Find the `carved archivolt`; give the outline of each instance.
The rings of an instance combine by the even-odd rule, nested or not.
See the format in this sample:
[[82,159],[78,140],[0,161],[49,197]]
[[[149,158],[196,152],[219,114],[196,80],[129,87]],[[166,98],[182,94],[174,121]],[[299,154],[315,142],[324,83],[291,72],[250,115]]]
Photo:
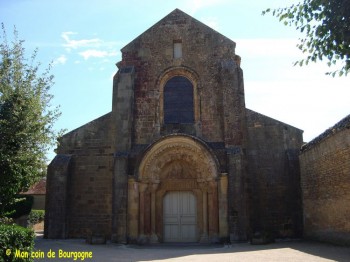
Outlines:
[[139,180],[144,181],[155,182],[167,179],[195,179],[199,182],[209,181],[217,178],[218,171],[215,159],[209,150],[200,142],[191,137],[179,135],[177,136],[171,136],[155,143],[146,153],[139,167]]

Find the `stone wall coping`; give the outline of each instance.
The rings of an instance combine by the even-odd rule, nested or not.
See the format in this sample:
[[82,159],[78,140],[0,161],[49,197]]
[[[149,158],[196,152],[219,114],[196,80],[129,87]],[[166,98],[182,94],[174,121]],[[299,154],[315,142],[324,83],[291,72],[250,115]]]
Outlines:
[[301,147],[301,153],[302,153],[310,149],[316,145],[320,143],[327,138],[332,136],[343,130],[348,129],[350,129],[350,114],[348,115],[338,122],[333,126],[329,128],[322,133],[318,136],[313,139],[309,142],[305,144]]
[[247,118],[248,116],[248,114],[253,115],[255,114],[256,115],[266,119],[266,120],[274,122],[287,127],[289,128],[293,128],[293,129],[301,131],[299,132],[304,132],[304,130],[281,121],[265,115],[261,113],[260,113],[248,108],[246,108]]

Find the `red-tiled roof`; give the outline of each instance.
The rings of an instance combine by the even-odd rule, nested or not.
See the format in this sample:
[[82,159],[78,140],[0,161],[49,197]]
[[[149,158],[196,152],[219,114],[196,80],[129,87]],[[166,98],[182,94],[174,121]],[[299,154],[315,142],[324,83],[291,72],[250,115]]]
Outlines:
[[38,182],[28,189],[29,190],[20,194],[29,195],[42,195],[46,194],[46,178],[43,178]]

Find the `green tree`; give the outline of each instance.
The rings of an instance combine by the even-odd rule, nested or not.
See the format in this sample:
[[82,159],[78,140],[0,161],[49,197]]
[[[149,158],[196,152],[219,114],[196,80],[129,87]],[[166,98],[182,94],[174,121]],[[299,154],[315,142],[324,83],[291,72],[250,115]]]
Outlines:
[[286,25],[294,26],[303,33],[305,33],[305,37],[301,39],[298,47],[302,52],[307,54],[305,59],[300,60],[295,63],[301,66],[306,65],[310,62],[315,62],[324,58],[328,59],[328,66],[336,65],[339,61],[342,65],[337,65],[337,69],[332,72],[326,73],[340,76],[348,74],[350,69],[350,0],[304,0],[304,1],[286,8],[270,9],[263,11],[263,15],[270,12],[282,22]]
[[36,63],[37,50],[35,50],[30,58],[26,58],[23,46],[23,40],[19,40],[17,30],[14,28],[14,37],[10,44],[8,41],[4,24],[2,24],[2,42],[0,45],[0,216],[4,214],[4,210],[13,202],[15,195],[29,187],[42,176],[46,161],[45,154],[49,148],[53,145],[56,140],[57,134],[53,128],[53,124],[60,114],[59,110],[49,105],[53,97],[49,92],[50,88],[53,84],[53,77],[50,73],[50,66],[42,72],[39,71],[40,63]]

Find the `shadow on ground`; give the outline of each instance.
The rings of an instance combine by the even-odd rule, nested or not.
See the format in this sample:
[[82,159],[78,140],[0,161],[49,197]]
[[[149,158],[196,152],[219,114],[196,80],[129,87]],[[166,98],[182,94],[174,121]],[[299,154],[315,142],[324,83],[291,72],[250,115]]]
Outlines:
[[[92,258],[85,258],[84,261],[160,261],[218,261],[222,262],[227,261],[242,261],[246,262],[253,261],[336,261],[350,261],[350,248],[315,242],[298,241],[278,242],[266,245],[251,245],[247,243],[234,244],[229,246],[221,245],[178,244],[168,244],[146,245],[121,245],[110,243],[103,245],[90,245],[85,243],[85,240],[80,239],[60,240],[46,240],[41,237],[37,237],[35,245],[35,249],[46,255],[42,258],[35,259],[35,261],[82,261],[82,257],[73,257],[79,252],[92,252]],[[50,250],[55,253],[55,259],[46,257]]]

